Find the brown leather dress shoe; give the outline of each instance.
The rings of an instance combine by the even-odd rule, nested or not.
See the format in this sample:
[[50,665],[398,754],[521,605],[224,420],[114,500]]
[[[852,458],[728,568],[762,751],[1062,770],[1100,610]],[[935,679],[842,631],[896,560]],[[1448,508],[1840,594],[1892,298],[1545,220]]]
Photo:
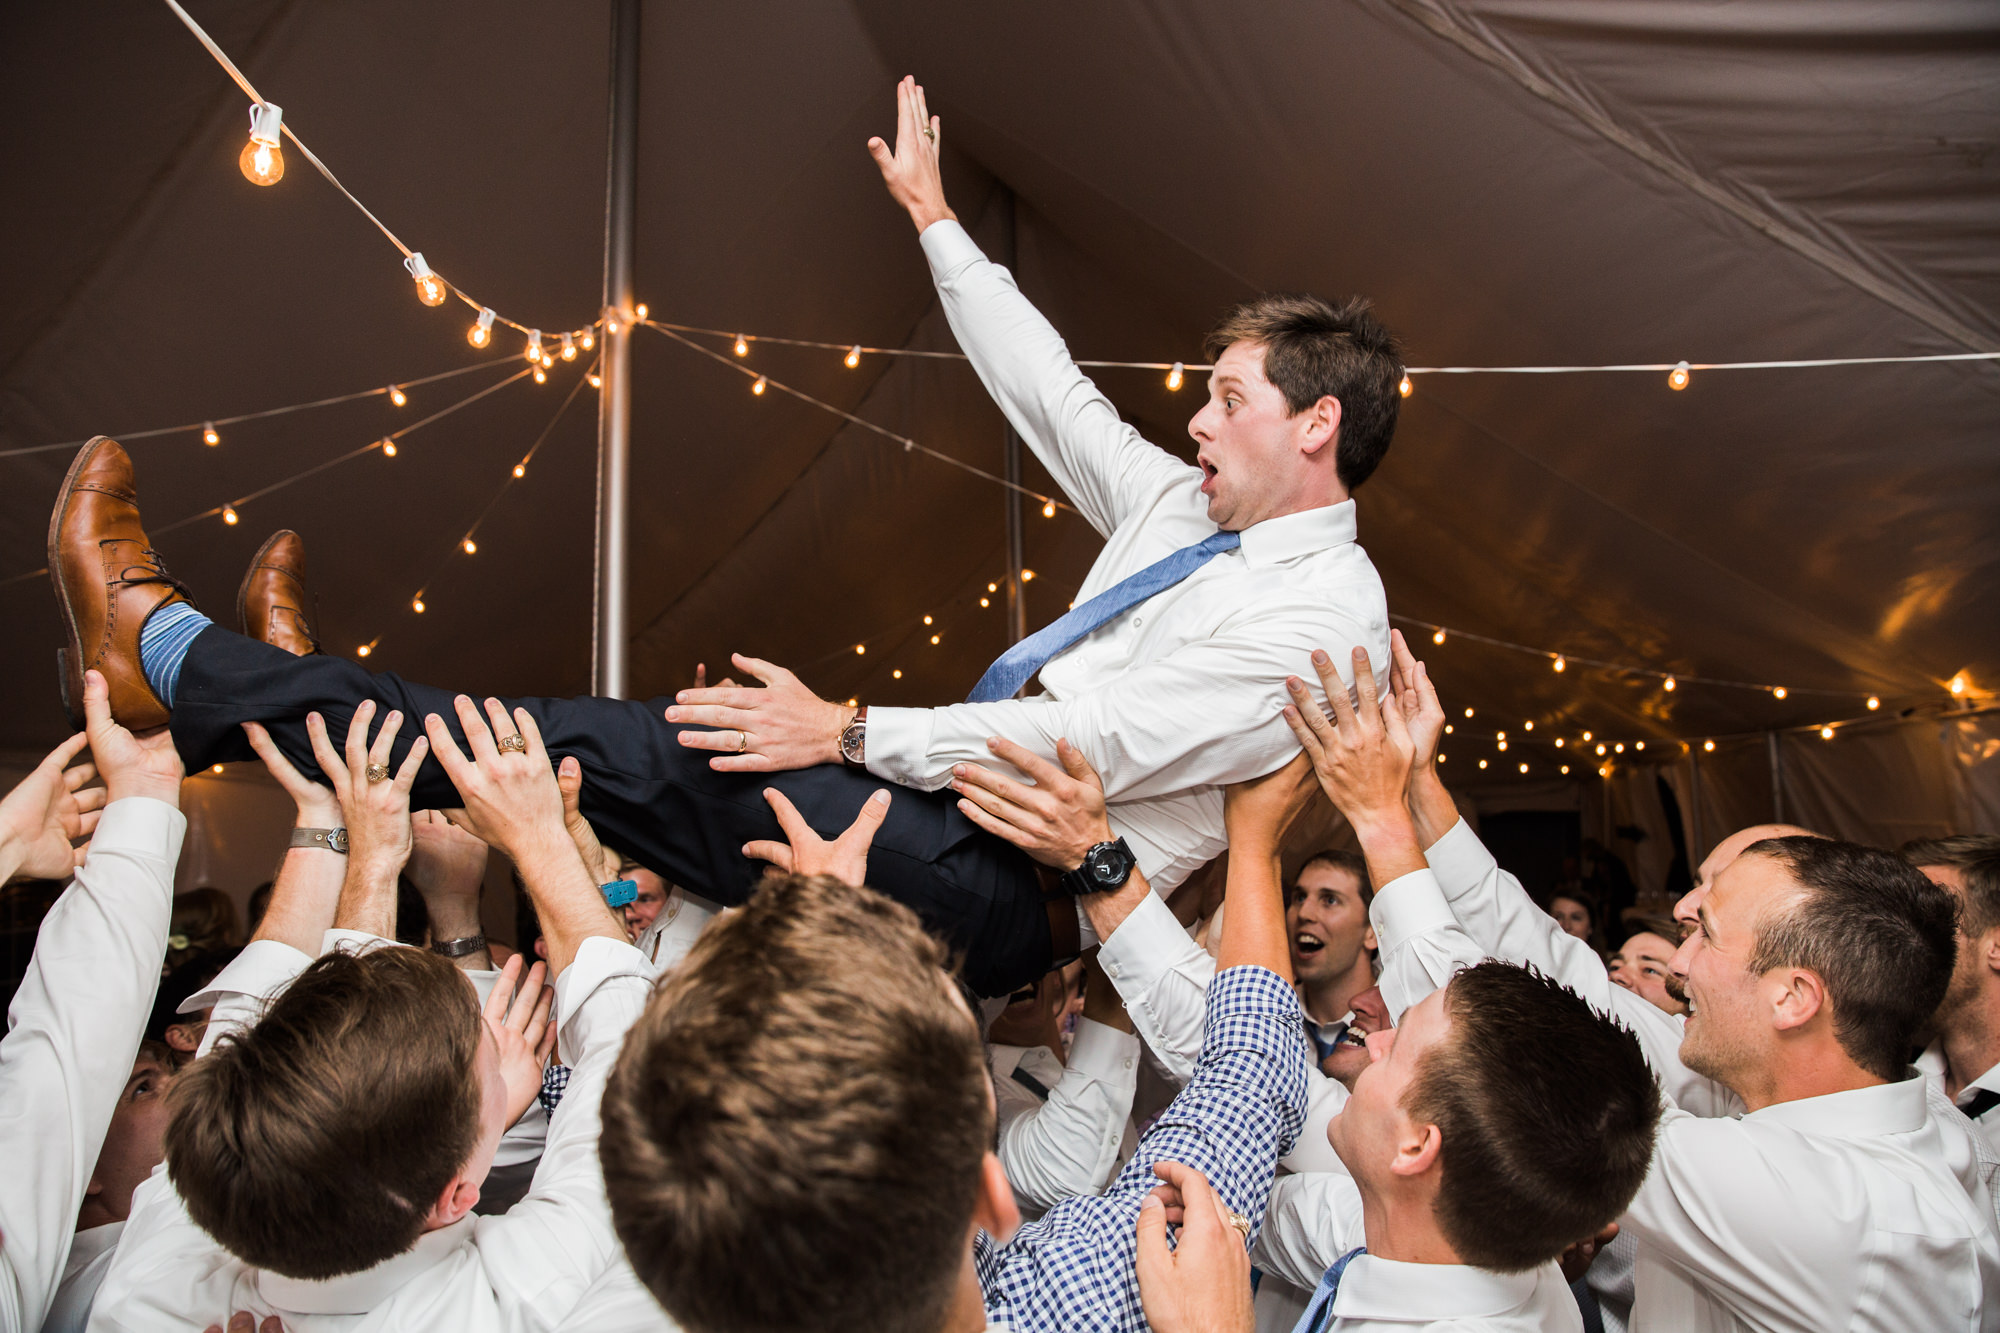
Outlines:
[[83,673],[92,668],[106,676],[112,718],[135,733],[167,723],[170,712],[153,692],[142,671],[139,647],[140,631],[149,614],[174,601],[192,601],[185,586],[167,572],[141,527],[131,462],[125,450],[113,440],[99,435],[84,444],[67,474],[54,506],[48,536],[48,562],[68,640],[58,657],[64,704],[73,726],[83,728]]
[[257,552],[239,588],[237,611],[243,634],[301,657],[322,652],[304,610],[307,601],[304,580],[303,542],[297,533],[282,529],[270,537]]

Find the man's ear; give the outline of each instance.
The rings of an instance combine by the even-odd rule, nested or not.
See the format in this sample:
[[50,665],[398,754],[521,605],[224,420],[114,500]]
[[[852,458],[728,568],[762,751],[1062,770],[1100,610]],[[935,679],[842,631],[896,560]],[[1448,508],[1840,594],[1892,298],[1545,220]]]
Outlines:
[[453,1224],[471,1212],[481,1197],[479,1185],[461,1174],[455,1177],[443,1188],[425,1220],[425,1231],[437,1230]]
[[1775,970],[1765,978],[1765,993],[1772,1005],[1774,1027],[1781,1032],[1803,1028],[1826,1009],[1824,983],[1816,973],[1804,968],[1783,968]]
[[983,1155],[980,1171],[979,1191],[975,1207],[974,1222],[997,1242],[1004,1243],[1018,1229],[1021,1219],[1014,1193],[996,1154],[989,1151]]
[[164,1041],[174,1052],[191,1055],[197,1052],[205,1030],[206,1020],[192,1022],[171,1024],[163,1032]]
[[1423,1175],[1437,1165],[1442,1146],[1442,1131],[1434,1124],[1416,1124],[1406,1122],[1407,1128],[1398,1138],[1396,1153],[1390,1165],[1391,1173],[1411,1179]]
[[1986,933],[1972,945],[1981,964],[1990,972],[2000,973],[2000,926]]
[[1307,455],[1317,455],[1335,443],[1342,418],[1342,407],[1339,399],[1331,395],[1323,395],[1319,400],[1300,413],[1297,418],[1304,432],[1300,450]]
[[1363,947],[1372,953],[1379,952],[1379,943],[1372,924],[1364,928],[1362,940]]

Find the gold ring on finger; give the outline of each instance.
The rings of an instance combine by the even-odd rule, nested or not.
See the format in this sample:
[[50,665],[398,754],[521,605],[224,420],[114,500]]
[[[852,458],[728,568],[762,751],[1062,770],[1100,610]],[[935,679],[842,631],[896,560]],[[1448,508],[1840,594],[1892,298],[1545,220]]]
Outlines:
[[923,128],[923,133],[934,145],[937,139],[937,134],[935,128],[927,126]]
[[526,753],[527,745],[524,735],[518,732],[500,739],[497,745],[498,751],[504,753],[509,752]]
[[1252,1225],[1251,1221],[1248,1217],[1230,1210],[1228,1216],[1228,1225],[1240,1232],[1246,1244],[1250,1241]]
[[390,769],[386,764],[370,763],[365,770],[365,776],[370,783],[377,783],[387,780],[390,776]]
[[739,728],[737,729],[738,743],[735,750],[740,753],[746,750],[748,745],[747,732]]

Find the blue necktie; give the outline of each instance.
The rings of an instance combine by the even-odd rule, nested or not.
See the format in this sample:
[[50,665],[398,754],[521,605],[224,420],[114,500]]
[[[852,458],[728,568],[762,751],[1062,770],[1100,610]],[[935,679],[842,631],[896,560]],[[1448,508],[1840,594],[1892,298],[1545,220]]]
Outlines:
[[967,702],[980,703],[1010,698],[1051,659],[1098,628],[1159,593],[1180,583],[1218,554],[1240,546],[1240,533],[1219,531],[1200,542],[1177,551],[1135,573],[1009,648],[991,665],[967,697]]
[[1365,1247],[1357,1247],[1340,1257],[1324,1274],[1293,1333],[1321,1333],[1331,1325],[1333,1303],[1343,1274],[1352,1260],[1365,1253]]

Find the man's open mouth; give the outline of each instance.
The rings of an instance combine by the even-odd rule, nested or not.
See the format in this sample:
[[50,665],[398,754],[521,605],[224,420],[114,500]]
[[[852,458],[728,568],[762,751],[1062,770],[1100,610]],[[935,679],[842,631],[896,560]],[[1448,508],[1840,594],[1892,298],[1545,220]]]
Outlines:
[[1325,948],[1325,942],[1317,937],[1303,933],[1295,935],[1294,944],[1296,951],[1302,955],[1310,956],[1319,952]]

